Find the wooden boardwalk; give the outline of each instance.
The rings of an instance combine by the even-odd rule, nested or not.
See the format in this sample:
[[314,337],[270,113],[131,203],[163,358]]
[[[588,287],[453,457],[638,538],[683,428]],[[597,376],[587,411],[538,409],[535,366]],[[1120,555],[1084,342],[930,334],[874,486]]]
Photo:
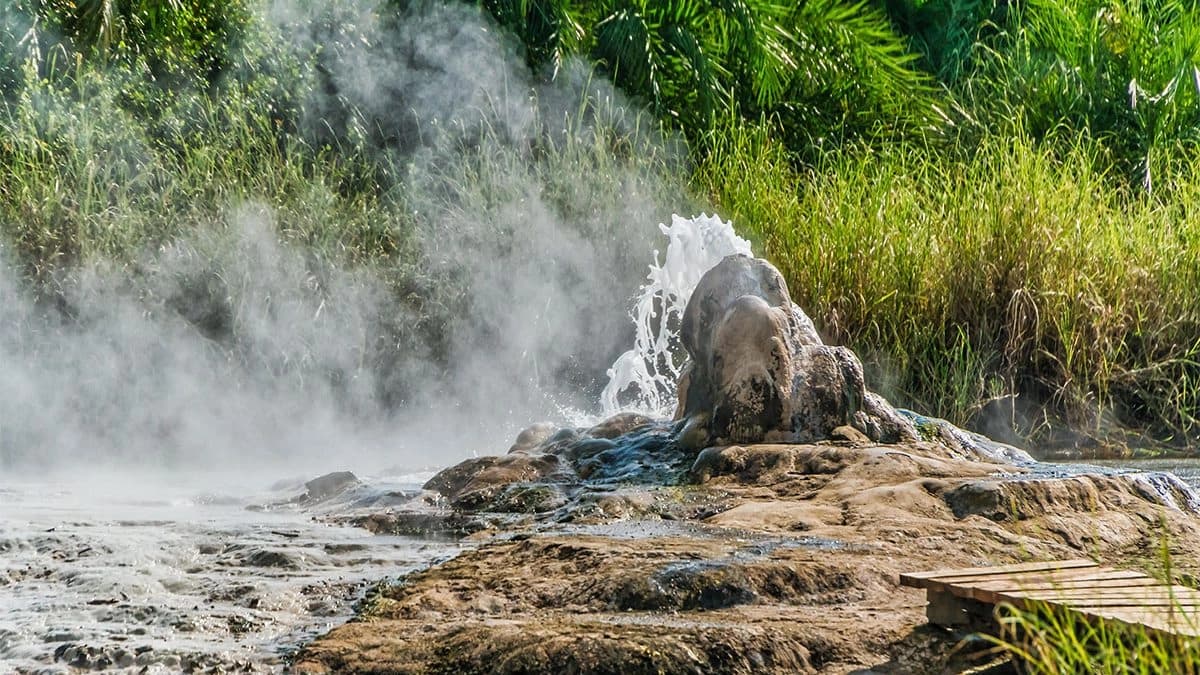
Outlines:
[[928,604],[927,614],[931,623],[949,626],[966,626],[990,617],[995,604],[1006,602],[1018,607],[1027,607],[1040,602],[1067,608],[1091,619],[1116,621],[1179,635],[1200,636],[1200,591],[1186,586],[1168,585],[1139,572],[1102,567],[1090,560],[1079,559],[978,568],[948,569],[900,575],[900,583],[905,586],[927,589]]

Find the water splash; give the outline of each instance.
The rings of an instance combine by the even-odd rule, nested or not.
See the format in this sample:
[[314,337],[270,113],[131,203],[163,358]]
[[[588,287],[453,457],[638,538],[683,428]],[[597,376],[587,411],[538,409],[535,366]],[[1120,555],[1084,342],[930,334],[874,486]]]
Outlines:
[[669,241],[663,262],[659,264],[659,251],[655,250],[646,283],[641,287],[631,312],[635,325],[635,347],[619,356],[607,372],[609,380],[601,395],[602,412],[606,417],[626,409],[661,417],[672,415],[676,400],[676,385],[683,362],[678,331],[687,302],[704,274],[727,256],[737,254],[752,255],[750,243],[736,234],[731,223],[714,216],[702,214],[689,220],[673,214],[671,225],[658,225]]
[[1174,474],[1156,471],[1136,474],[1132,477],[1134,484],[1146,498],[1174,510],[1200,514],[1200,495],[1195,488]]

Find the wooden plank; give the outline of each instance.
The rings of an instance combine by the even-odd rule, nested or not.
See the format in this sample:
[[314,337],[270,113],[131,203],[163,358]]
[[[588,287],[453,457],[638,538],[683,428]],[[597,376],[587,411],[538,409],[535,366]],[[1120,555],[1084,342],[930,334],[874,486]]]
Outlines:
[[963,587],[961,594],[975,600],[992,603],[997,602],[998,595],[1007,591],[1045,589],[1050,590],[1068,587],[1088,587],[1092,584],[1102,582],[1129,582],[1145,584],[1147,579],[1153,584],[1153,579],[1136,572],[1125,572],[1100,568],[1078,568],[1048,573],[1032,573],[1001,578],[988,582],[975,582]]
[[1024,597],[1005,598],[1006,602],[1015,606],[1027,608],[1039,605],[1047,605],[1089,616],[1103,616],[1103,618],[1115,618],[1144,619],[1148,621],[1164,621],[1170,618],[1179,620],[1189,616],[1200,620],[1200,607],[1190,606],[1180,606],[1175,604],[1162,602],[1143,605],[1137,604],[1132,605],[1120,600],[1109,602],[1098,600],[1093,604],[1069,604],[1040,598]]
[[[1060,599],[1034,598],[1026,596],[1028,600],[1045,602],[1062,606],[1071,610],[1084,610],[1094,608],[1119,607],[1144,608],[1169,608],[1174,607],[1183,612],[1200,611],[1200,602],[1192,600],[1181,600],[1167,596],[1148,598],[1149,597],[1116,596],[1101,598],[1071,599],[1067,601]],[[1010,600],[1016,600],[1015,596]]]
[[1116,592],[1111,593],[1096,591],[1089,592],[1077,591],[1068,591],[1058,592],[1051,590],[1024,591],[1017,589],[991,593],[983,600],[978,601],[993,604],[1018,598],[1025,598],[1065,604],[1075,604],[1092,599],[1102,600],[1106,598],[1142,598],[1149,599],[1163,597],[1174,597],[1182,604],[1200,604],[1200,596],[1192,594],[1184,594],[1154,591],[1154,586],[1141,587],[1146,593]]
[[1164,584],[1140,572],[1105,568],[1090,560],[1077,559],[975,568],[945,569],[899,575],[902,585],[928,589],[930,594],[945,593],[986,603],[1008,602],[1019,607],[1028,607],[1042,603],[1072,611],[1091,620],[1110,621],[1143,626],[1151,630],[1200,638],[1200,591],[1184,586]]
[[1190,587],[1158,585],[1118,588],[1076,588],[1054,589],[1014,589],[1000,592],[1004,596],[1018,596],[1023,597],[1056,598],[1119,597],[1147,597],[1170,596],[1182,599],[1200,600],[1200,593]]
[[1034,591],[1030,593],[1019,591],[1009,591],[1001,596],[1002,599],[1013,598],[1023,598],[1042,599],[1047,602],[1052,602],[1083,605],[1089,602],[1112,598],[1140,598],[1148,600],[1160,598],[1170,598],[1181,605],[1200,605],[1200,593],[1182,593],[1174,591],[1156,589],[1152,586],[1146,586],[1143,593],[1131,592],[1098,593],[1070,592],[1057,593],[1053,591]]
[[1104,620],[1114,620],[1133,625],[1141,625],[1157,631],[1187,636],[1195,636],[1200,635],[1200,613],[1192,612],[1169,612],[1141,610],[1130,608],[1086,608],[1078,611],[1087,616]]
[[[1028,591],[1046,589],[1101,588],[1128,588],[1161,585],[1158,580],[1140,573],[1129,571],[1107,571],[1094,574],[1071,578],[1029,583],[1020,586],[1020,590]],[[999,580],[998,581],[979,583],[974,587],[994,591],[1005,590],[1009,585],[1007,581]]]
[[957,568],[900,574],[900,584],[912,587],[923,588],[928,580],[951,581],[955,578],[966,578],[983,577],[1021,572],[1058,570],[1065,569],[1087,567],[1098,567],[1098,563],[1085,559],[1075,559],[1063,561],[1048,561],[995,566],[991,567]]
[[1101,568],[1068,568],[1070,569],[1019,573],[989,578],[985,581],[973,579],[962,582],[955,580],[948,581],[932,580],[928,582],[928,588],[947,591],[959,596],[987,602],[994,602],[993,597],[998,590],[1019,589],[1026,585],[1064,583],[1073,579],[1086,578],[1096,573],[1097,570],[1112,572]]
[[1194,613],[1200,610],[1200,602],[1194,601],[1181,601],[1175,598],[1166,597],[1158,598],[1130,598],[1113,597],[1109,598],[1093,598],[1078,602],[1073,601],[1064,605],[1069,609],[1076,610],[1084,610],[1097,608],[1120,607],[1143,608],[1161,608],[1166,609],[1175,608],[1184,613]]
[[1184,636],[1200,637],[1200,608],[1167,606],[1159,607],[1123,606],[1079,607],[1071,605],[1063,605],[1030,598],[1013,598],[1010,603],[1020,607],[1029,607],[1039,604],[1059,605],[1091,620],[1115,621],[1134,626],[1142,626],[1151,630]]
[[971,576],[962,576],[942,577],[928,580],[929,582],[950,585],[974,585],[1000,581],[1007,581],[1044,578],[1048,580],[1067,578],[1094,574],[1098,572],[1110,572],[1115,570],[1093,566],[1086,567],[1074,567],[1059,569],[1038,570],[1006,573],[1002,574],[983,574]]
[[1001,577],[985,581],[971,582],[973,586],[992,590],[1010,585],[1015,582],[1042,585],[1084,585],[1106,583],[1114,583],[1118,584],[1146,580],[1152,583],[1159,583],[1155,579],[1137,571],[1123,570],[1116,570],[1108,568],[1078,568],[1052,573],[1031,573]]

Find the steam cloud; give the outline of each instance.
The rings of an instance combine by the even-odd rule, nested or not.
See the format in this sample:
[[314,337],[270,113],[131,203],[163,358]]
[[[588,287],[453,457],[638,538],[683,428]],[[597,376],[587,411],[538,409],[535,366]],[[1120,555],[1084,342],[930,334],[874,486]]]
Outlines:
[[279,242],[276,215],[260,203],[233,205],[225,224],[150,252],[132,268],[97,262],[62,272],[56,299],[28,287],[0,243],[0,464],[13,468],[132,464],[174,467],[230,467],[286,461],[291,470],[396,465],[443,465],[476,451],[495,452],[518,426],[560,415],[564,405],[594,410],[606,367],[631,341],[627,305],[642,280],[658,234],[657,224],[691,207],[684,189],[648,155],[683,161],[670,143],[637,128],[646,121],[583,64],[567,63],[550,84],[530,76],[515,46],[485,15],[466,5],[417,2],[387,22],[371,3],[341,3],[319,12],[300,2],[276,2],[267,15],[301,50],[320,48],[319,93],[305,102],[304,133],[319,140],[355,136],[398,168],[394,186],[416,215],[427,304],[440,311],[439,339],[429,339],[428,320],[409,313],[377,279],[361,269],[346,269]]

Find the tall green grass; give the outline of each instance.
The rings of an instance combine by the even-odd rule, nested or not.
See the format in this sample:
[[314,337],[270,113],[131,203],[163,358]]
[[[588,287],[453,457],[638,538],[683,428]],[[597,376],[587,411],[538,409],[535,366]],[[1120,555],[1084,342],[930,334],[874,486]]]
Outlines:
[[343,187],[359,174],[377,169],[362,157],[344,156],[312,147],[299,135],[278,133],[278,121],[264,104],[239,89],[228,89],[219,100],[198,92],[179,91],[179,113],[191,128],[174,138],[162,136],[152,124],[130,111],[122,97],[127,87],[139,84],[138,74],[80,64],[68,78],[40,77],[29,66],[28,81],[10,105],[0,107],[0,162],[5,177],[0,187],[0,222],[17,260],[42,279],[58,269],[97,258],[129,260],[155,244],[187,235],[190,229],[221,221],[229,208],[246,201],[258,201],[278,210],[287,240],[358,261],[390,256],[406,246],[410,230],[404,208],[372,190],[347,191]]
[[[1033,675],[1069,675],[1080,673],[1103,675],[1191,675],[1200,672],[1200,640],[1149,629],[1144,626],[1104,620],[1088,620],[1077,612],[1043,603],[1037,603],[1030,607],[1019,609],[1007,604],[1000,605],[996,611],[1002,634],[989,639],[1019,664],[1021,671]],[[1194,631],[1197,626],[1181,619],[1181,627]]]
[[761,127],[735,129],[714,141],[714,152],[697,172],[697,181],[759,244],[758,251],[781,267],[796,300],[813,314],[824,334],[861,352],[873,372],[873,383],[902,404],[937,411],[960,423],[980,417],[989,401],[1016,398],[1025,414],[1024,431],[1045,438],[1051,422],[1064,423],[1101,435],[1117,424],[1152,429],[1159,439],[1181,441],[1195,432],[1200,401],[1195,380],[1200,373],[1200,294],[1195,293],[1200,276],[1200,228],[1189,199],[1200,187],[1189,171],[1178,174],[1171,194],[1156,198],[1115,181],[1100,168],[1102,147],[1080,138],[1064,153],[1023,136],[987,138],[967,161],[922,145],[904,143],[829,155],[814,169],[795,169],[783,148]]
[[[533,89],[514,81],[511,101],[497,101],[495,110],[469,110],[425,135],[419,148],[401,147],[361,131],[396,121],[369,119],[354,105],[344,105],[341,133],[310,133],[324,121],[313,113],[344,102],[327,93],[306,45],[277,44],[281,52],[263,69],[229,73],[214,90],[184,87],[158,91],[138,64],[75,59],[63,66],[25,57],[8,100],[0,100],[0,264],[20,266],[32,291],[72,314],[72,284],[97,267],[141,299],[158,276],[173,275],[171,250],[202,242],[199,253],[241,247],[245,220],[267,223],[270,233],[301,252],[307,274],[287,278],[321,299],[337,291],[333,280],[345,278],[369,284],[363,295],[385,289],[394,305],[364,350],[382,388],[379,398],[397,406],[413,399],[415,388],[450,387],[464,366],[454,359],[492,350],[493,364],[510,357],[508,372],[527,366],[547,389],[571,382],[585,399],[620,345],[601,338],[627,327],[627,297],[613,287],[636,289],[651,254],[655,226],[673,211],[698,212],[688,194],[686,152],[660,135],[654,118],[618,106],[602,83],[543,91],[546,101],[532,100]],[[244,255],[201,261],[201,272],[179,280],[185,301],[214,312],[147,302],[147,312],[180,312],[184,320],[204,323],[209,315],[237,314],[224,282],[239,274]],[[542,320],[542,333],[494,298],[512,286],[533,296],[540,285],[569,297]],[[238,344],[237,325],[229,321],[197,326],[218,344]],[[519,129],[503,125],[507,103],[523,115]],[[422,383],[407,371],[419,359]],[[520,338],[522,349],[505,351]]]

